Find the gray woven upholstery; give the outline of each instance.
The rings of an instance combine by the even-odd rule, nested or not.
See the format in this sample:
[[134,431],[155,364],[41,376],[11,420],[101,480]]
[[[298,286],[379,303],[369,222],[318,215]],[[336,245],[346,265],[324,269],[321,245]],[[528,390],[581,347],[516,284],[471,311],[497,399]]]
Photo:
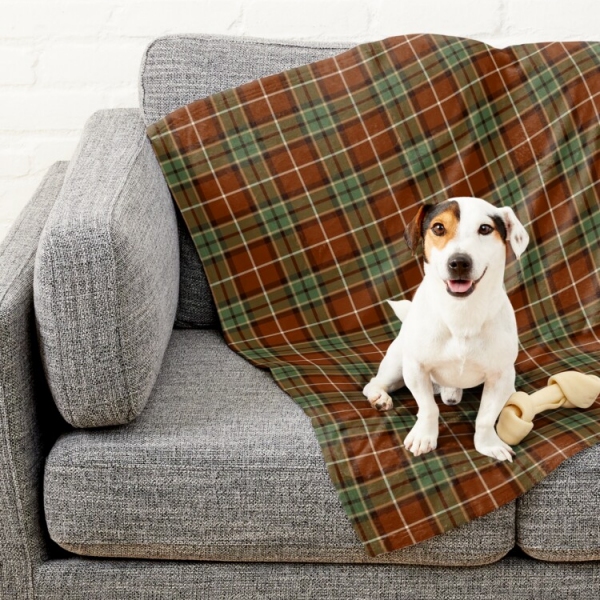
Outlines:
[[180,214],[177,217],[180,252],[180,292],[175,325],[179,328],[219,328],[219,320],[215,304],[212,298],[208,282],[194,243]]
[[66,420],[76,427],[103,426],[127,422],[139,414],[148,399],[172,330],[178,297],[179,259],[176,217],[171,198],[149,142],[139,112],[135,110],[100,111],[87,122],[81,142],[69,167],[61,193],[49,216],[41,237],[35,266],[34,285],[35,307],[45,370],[56,404]]
[[600,563],[558,565],[517,558],[507,558],[495,564],[471,568],[453,568],[385,565],[277,564],[260,563],[242,564],[92,560],[78,559],[48,562],[40,569],[38,579],[38,600],[156,600],[160,598],[174,598],[191,600],[399,600],[597,600],[600,586]]
[[353,44],[298,44],[255,39],[201,35],[176,35],[158,38],[151,43],[144,54],[140,78],[140,105],[147,125],[160,119],[177,108],[193,101],[256,79],[341,53]]
[[[47,217],[61,188],[67,164],[58,162],[48,172],[33,197],[11,228],[0,246],[0,526],[0,598],[33,598],[33,567],[47,557],[40,517],[41,484],[44,455],[41,427],[49,434],[53,420],[48,416],[52,403],[46,388],[41,383],[38,353],[35,337],[32,294],[34,262],[38,239]],[[50,435],[46,442],[53,441]]]
[[[525,495],[518,500],[517,540],[520,547],[532,557],[549,561],[579,561],[600,560],[600,447],[598,445],[579,453],[561,465]],[[600,597],[600,586],[597,593]]]
[[[370,560],[355,535],[334,490],[309,421],[300,408],[275,385],[268,374],[257,369],[228,349],[219,332],[194,330],[174,331],[154,392],[141,417],[126,427],[95,431],[76,431],[60,438],[47,461],[44,490],[46,518],[52,539],[72,552],[97,556],[244,561],[366,562]],[[412,547],[376,558],[380,562],[463,565],[483,564],[499,559],[514,546],[514,503],[450,533]]]
[[[157,39],[149,46],[144,56],[140,80],[140,101],[146,124],[157,121],[178,107],[220,91],[237,86],[257,78],[276,73],[337,54],[346,49],[348,45],[333,44],[320,46],[314,45],[283,44],[269,41],[189,35],[185,36],[170,36]],[[183,225],[180,229],[181,267],[181,292],[177,317],[177,327],[218,327],[218,319],[201,263],[191,238]]]

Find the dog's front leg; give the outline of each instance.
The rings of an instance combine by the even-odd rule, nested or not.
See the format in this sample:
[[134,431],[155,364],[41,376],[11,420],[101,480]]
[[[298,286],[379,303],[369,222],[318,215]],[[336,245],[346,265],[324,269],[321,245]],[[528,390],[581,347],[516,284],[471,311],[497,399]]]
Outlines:
[[416,456],[426,453],[436,448],[439,430],[438,420],[439,416],[439,410],[435,401],[430,373],[419,363],[408,361],[403,370],[405,382],[416,401],[418,406],[417,421],[405,439],[404,446]]
[[398,336],[391,344],[380,365],[377,374],[363,389],[363,393],[367,398],[373,408],[382,411],[391,410],[393,403],[390,393],[398,389],[403,386],[402,369],[402,344],[401,340]]
[[514,391],[515,374],[514,369],[510,369],[506,372],[488,377],[485,382],[479,410],[476,419],[474,444],[477,451],[482,454],[503,461],[507,460],[512,462],[512,457],[515,453],[510,446],[501,440],[495,430],[495,422],[510,396]]

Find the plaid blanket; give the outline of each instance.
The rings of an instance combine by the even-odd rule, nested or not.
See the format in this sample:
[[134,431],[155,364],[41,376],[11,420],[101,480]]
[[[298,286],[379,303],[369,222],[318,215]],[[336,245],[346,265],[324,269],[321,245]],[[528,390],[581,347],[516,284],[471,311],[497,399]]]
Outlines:
[[406,388],[395,394],[394,408],[384,415],[371,408],[360,392],[375,371],[400,326],[384,300],[410,298],[423,277],[422,264],[407,250],[401,235],[422,202],[437,202],[452,196],[478,196],[498,205],[512,205],[533,239],[520,262],[508,262],[505,284],[517,316],[520,338],[517,388],[529,392],[545,385],[548,375],[567,369],[594,372],[600,353],[599,215],[600,173],[600,43],[549,43],[496,49],[472,40],[418,34],[361,45],[338,56],[249,83],[182,107],[148,129],[156,154],[204,264],[228,344],[255,365],[267,369],[311,419],[330,474],[354,528],[372,556],[422,541],[487,513],[521,495],[570,456],[600,440],[600,402],[587,411],[559,410],[541,415],[533,432],[517,447],[514,463],[499,463],[473,450],[474,423],[480,390],[471,390],[458,407],[441,407],[439,449],[416,459],[401,444],[415,421],[417,407]]

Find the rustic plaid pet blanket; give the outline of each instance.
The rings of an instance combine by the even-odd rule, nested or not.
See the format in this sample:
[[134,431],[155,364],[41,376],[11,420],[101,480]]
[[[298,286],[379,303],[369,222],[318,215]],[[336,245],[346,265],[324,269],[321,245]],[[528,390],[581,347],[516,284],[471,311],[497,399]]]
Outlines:
[[401,444],[416,419],[416,404],[405,389],[395,395],[394,409],[382,414],[371,408],[361,393],[400,327],[385,299],[411,298],[422,277],[422,265],[407,249],[401,235],[421,203],[441,201],[453,196],[480,196],[497,205],[511,205],[532,236],[531,245],[519,262],[509,262],[505,279],[520,331],[517,388],[529,392],[545,385],[548,375],[567,369],[594,372],[600,355],[599,331],[600,137],[600,43],[559,43],[526,45],[499,50],[471,40],[420,34],[361,45],[336,57],[258,80],[178,109],[147,129],[164,173],[202,259],[229,345],[258,367],[266,368],[312,420],[329,472],[353,526],[371,556],[420,542],[485,514],[518,497],[574,453],[594,444],[600,439],[600,403],[587,410],[559,410],[541,415],[533,432],[517,447],[514,463],[500,463],[475,452],[472,442],[480,389],[468,394],[459,407],[442,407],[438,450],[415,459]]

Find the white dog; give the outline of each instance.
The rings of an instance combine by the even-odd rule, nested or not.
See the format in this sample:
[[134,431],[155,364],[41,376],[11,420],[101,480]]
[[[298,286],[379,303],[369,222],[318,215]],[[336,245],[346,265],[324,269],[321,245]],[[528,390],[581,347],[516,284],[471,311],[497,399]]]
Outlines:
[[515,362],[518,351],[518,339],[514,312],[503,286],[504,271],[508,243],[518,258],[525,249],[530,238],[510,207],[498,208],[479,198],[459,197],[434,205],[423,205],[404,233],[407,243],[413,254],[422,239],[424,244],[424,278],[411,301],[389,302],[403,323],[398,337],[393,341],[379,367],[377,375],[362,390],[373,407],[383,411],[393,407],[389,393],[406,384],[418,404],[417,421],[405,439],[404,446],[416,456],[429,452],[437,447],[439,411],[433,394],[439,389],[444,404],[452,405],[460,403],[463,389],[485,384],[475,425],[474,445],[478,452],[496,459],[512,461],[513,450],[499,438],[494,428],[496,420],[509,397],[515,390]]

